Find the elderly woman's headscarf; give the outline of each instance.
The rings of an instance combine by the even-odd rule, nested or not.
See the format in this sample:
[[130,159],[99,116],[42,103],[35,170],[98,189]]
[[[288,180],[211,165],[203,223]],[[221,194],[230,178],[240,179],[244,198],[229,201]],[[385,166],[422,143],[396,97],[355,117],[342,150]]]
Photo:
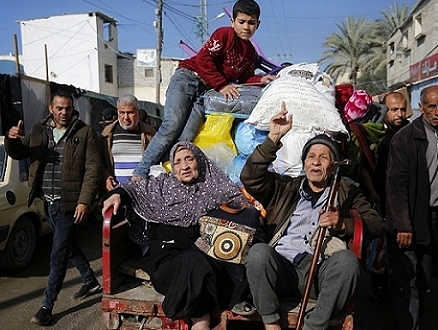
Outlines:
[[120,186],[128,192],[132,200],[132,205],[135,212],[147,221],[161,223],[183,227],[187,227],[197,223],[198,219],[209,211],[216,209],[221,203],[229,203],[235,207],[240,207],[246,199],[241,193],[239,189],[217,166],[213,164],[199,148],[190,142],[179,142],[171,148],[170,157],[173,170],[175,152],[181,146],[193,152],[198,164],[199,178],[189,184],[181,183],[176,177],[174,172],[161,174],[157,177],[137,182],[128,181]]

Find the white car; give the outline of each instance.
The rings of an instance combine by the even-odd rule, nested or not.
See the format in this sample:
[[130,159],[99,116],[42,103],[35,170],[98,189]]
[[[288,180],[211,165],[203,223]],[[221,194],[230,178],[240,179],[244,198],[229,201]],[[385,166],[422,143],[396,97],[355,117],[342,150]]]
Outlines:
[[4,138],[2,135],[0,138],[0,268],[6,270],[13,270],[25,267],[30,261],[34,253],[37,239],[39,236],[50,232],[50,228],[44,213],[44,204],[42,200],[36,199],[29,208],[27,205],[28,185],[27,185],[29,161],[27,159],[18,161],[11,158],[7,155],[4,146]]

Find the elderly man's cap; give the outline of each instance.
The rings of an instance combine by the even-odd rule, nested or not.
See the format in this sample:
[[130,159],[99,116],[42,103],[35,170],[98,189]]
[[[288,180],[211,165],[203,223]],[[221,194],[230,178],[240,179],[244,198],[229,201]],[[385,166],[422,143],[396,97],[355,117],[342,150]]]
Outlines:
[[318,144],[322,144],[328,147],[332,152],[334,156],[334,161],[339,161],[341,158],[341,154],[339,146],[339,142],[336,141],[331,138],[325,134],[320,134],[307,141],[303,148],[302,153],[302,159],[303,163],[311,146]]
[[110,120],[114,119],[115,116],[117,116],[117,110],[115,108],[107,107],[109,108],[105,108],[102,112],[102,118],[106,120]]

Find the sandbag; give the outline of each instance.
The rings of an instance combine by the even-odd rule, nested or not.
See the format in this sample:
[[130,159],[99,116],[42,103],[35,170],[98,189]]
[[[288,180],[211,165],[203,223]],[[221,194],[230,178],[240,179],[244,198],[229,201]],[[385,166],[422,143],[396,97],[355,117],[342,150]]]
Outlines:
[[264,90],[257,104],[249,117],[245,122],[253,125],[260,130],[269,131],[269,122],[271,118],[281,110],[281,103],[284,101],[289,114],[293,114],[293,120],[292,131],[311,132],[315,130],[337,133],[343,133],[347,134],[347,130],[335,105],[335,91],[333,81],[326,73],[319,71],[317,64],[300,63],[285,68],[280,71],[277,79],[270,83]]
[[222,94],[213,89],[206,91],[203,96],[204,100],[205,111],[221,112],[234,113],[248,115],[250,114],[256,105],[260,97],[262,88],[257,86],[242,86],[237,89],[240,94],[239,98],[231,100],[226,100]]

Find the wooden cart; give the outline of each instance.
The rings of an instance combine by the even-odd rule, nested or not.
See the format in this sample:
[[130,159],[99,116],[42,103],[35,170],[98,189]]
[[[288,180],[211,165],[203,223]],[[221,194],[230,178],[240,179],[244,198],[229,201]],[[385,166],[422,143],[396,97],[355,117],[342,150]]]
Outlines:
[[[102,252],[103,292],[102,303],[103,322],[106,329],[117,330],[151,329],[174,330],[190,330],[189,320],[172,320],[166,317],[161,306],[164,297],[155,291],[150,281],[149,275],[137,267],[141,255],[139,247],[129,239],[128,233],[129,225],[127,220],[117,218],[112,215],[112,210],[108,210],[103,220],[102,245]],[[239,329],[264,329],[260,315],[256,313],[249,316],[243,316],[235,314],[230,311],[212,311],[212,326],[214,330]],[[283,328],[295,329],[299,308],[299,302],[291,302],[285,306],[285,311],[279,321]],[[334,329],[353,330],[353,303],[347,305],[345,312],[332,320],[331,325]],[[358,213],[353,210],[352,214],[355,220],[355,239],[350,243],[350,247],[360,259],[362,243],[362,221]],[[311,308],[315,303],[310,301],[307,307]]]

